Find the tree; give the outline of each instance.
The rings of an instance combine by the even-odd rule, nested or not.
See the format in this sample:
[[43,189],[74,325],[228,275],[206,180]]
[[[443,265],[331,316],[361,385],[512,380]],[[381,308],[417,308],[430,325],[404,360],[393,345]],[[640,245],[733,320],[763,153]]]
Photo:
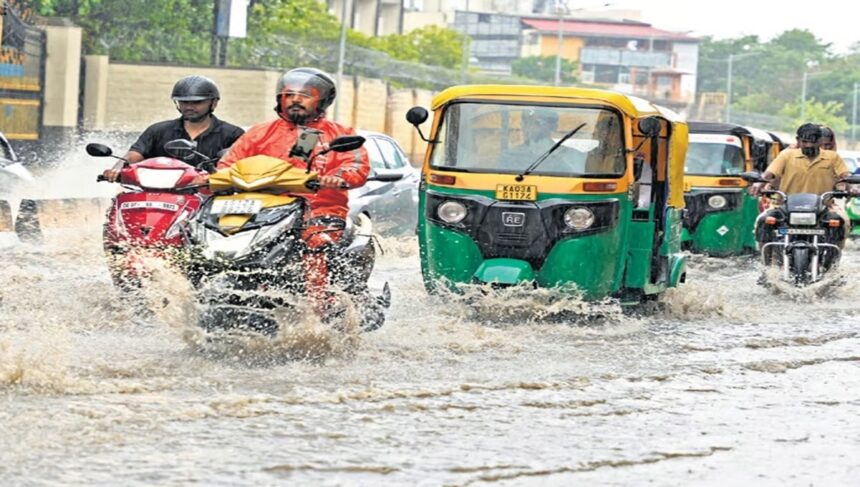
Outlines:
[[798,102],[786,105],[780,110],[779,115],[785,117],[790,121],[782,129],[793,133],[796,128],[804,123],[811,122],[826,125],[831,128],[837,133],[841,133],[845,131],[849,128],[849,123],[840,113],[843,108],[842,104],[834,101],[820,102],[813,98],[811,98],[806,101],[803,119],[801,116],[801,104]]
[[436,66],[443,66],[454,69],[459,68],[462,63],[462,50],[465,40],[463,34],[453,30],[430,25],[409,32],[405,34],[392,34],[372,39],[369,46],[387,53],[396,59]]
[[28,4],[42,15],[69,17],[84,29],[83,44],[84,52],[88,54],[108,54],[115,59],[125,61],[157,61],[202,64],[208,63],[213,17],[212,0],[35,0]]
[[[555,81],[555,76],[557,59],[556,56],[529,56],[515,59],[511,65],[513,75],[544,81],[551,83]],[[575,62],[562,58],[560,70],[561,80],[561,84],[572,84],[577,82],[577,78],[575,74],[577,67]]]

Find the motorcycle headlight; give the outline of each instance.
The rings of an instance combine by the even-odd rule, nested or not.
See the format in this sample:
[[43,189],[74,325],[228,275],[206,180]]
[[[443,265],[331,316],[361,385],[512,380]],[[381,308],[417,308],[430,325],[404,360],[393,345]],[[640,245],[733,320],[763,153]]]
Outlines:
[[725,208],[727,204],[727,200],[724,196],[720,195],[713,195],[708,198],[708,204],[711,208],[716,209],[720,209]]
[[184,173],[184,169],[159,169],[137,168],[137,176],[141,186],[146,188],[161,189],[169,189],[174,187]]
[[583,230],[591,227],[594,222],[594,215],[592,211],[587,208],[581,207],[569,208],[564,214],[563,218],[565,225],[569,228],[577,230]]
[[206,228],[205,235],[205,247],[202,254],[208,259],[214,259],[218,258],[229,259],[234,259],[246,253],[251,243],[257,234],[258,230],[253,230],[240,232],[234,235],[225,236]]
[[244,255],[253,250],[265,247],[279,237],[293,225],[298,217],[299,214],[297,212],[290,215],[273,225],[266,227],[261,227],[248,248],[246,252],[242,252],[236,256],[238,257]]
[[462,203],[455,201],[446,201],[437,207],[437,214],[441,220],[447,223],[451,223],[452,224],[461,222],[467,216],[467,209]]
[[816,225],[816,213],[791,213],[790,216],[789,223],[792,225]]

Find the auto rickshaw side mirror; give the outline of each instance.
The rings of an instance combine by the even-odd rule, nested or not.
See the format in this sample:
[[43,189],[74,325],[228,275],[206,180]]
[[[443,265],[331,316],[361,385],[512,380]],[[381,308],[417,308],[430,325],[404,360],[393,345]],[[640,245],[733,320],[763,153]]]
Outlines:
[[407,121],[416,128],[422,140],[429,143],[436,143],[436,141],[426,138],[420,128],[420,125],[427,121],[429,114],[425,108],[419,106],[415,106],[408,110],[406,117]]
[[645,136],[651,138],[659,136],[661,132],[662,126],[661,121],[656,117],[653,116],[638,120],[638,128],[641,133]]
[[417,126],[422,124],[428,119],[429,115],[428,111],[424,108],[419,106],[415,106],[408,110],[406,117],[407,121],[414,126],[418,127]]

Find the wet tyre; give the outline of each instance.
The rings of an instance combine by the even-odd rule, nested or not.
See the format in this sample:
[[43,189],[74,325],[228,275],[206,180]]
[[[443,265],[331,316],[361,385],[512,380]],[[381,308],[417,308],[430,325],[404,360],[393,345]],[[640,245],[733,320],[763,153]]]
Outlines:
[[809,263],[809,248],[796,248],[792,250],[792,270],[794,275],[795,283],[802,284],[808,283],[810,274]]

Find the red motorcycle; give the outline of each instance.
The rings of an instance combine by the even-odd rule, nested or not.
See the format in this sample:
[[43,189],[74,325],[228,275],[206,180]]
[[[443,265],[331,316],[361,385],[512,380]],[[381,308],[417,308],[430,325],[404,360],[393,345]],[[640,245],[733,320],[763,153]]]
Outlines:
[[[112,279],[115,285],[123,291],[132,291],[140,287],[141,280],[150,274],[148,259],[154,258],[170,260],[175,251],[184,246],[183,224],[193,216],[199,208],[204,197],[200,190],[206,185],[195,184],[195,178],[206,172],[176,158],[166,157],[155,157],[133,164],[126,163],[120,173],[119,182],[126,191],[118,194],[108,212],[103,235],[104,249],[107,255]],[[110,148],[101,144],[91,143],[85,147],[90,156],[122,158],[113,155]],[[169,151],[172,143],[177,150],[187,150],[205,159],[203,155],[189,149],[189,141],[170,141],[165,146]],[[96,181],[108,181],[103,175],[99,175]],[[206,159],[214,170],[214,161]]]

